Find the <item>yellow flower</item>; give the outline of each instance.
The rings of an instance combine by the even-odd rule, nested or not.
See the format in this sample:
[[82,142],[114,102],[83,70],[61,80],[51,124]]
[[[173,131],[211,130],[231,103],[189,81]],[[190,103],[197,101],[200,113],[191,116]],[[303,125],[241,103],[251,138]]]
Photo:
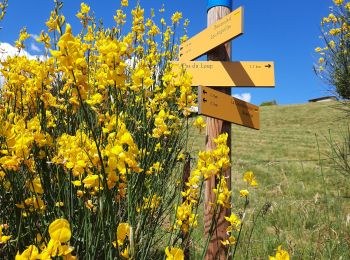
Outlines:
[[55,205],[57,207],[63,207],[64,205],[64,203],[62,202],[56,202]]
[[39,253],[39,252],[38,248],[34,245],[31,245],[27,247],[28,248],[21,253],[20,255],[18,251],[17,254],[15,258],[15,260],[33,260],[38,259]]
[[224,176],[221,176],[220,181],[217,185],[217,188],[212,191],[216,194],[217,200],[216,200],[218,204],[226,208],[230,208],[231,206],[230,202],[231,196],[232,191],[228,190],[227,184]]
[[160,138],[164,133],[164,135],[168,135],[171,133],[168,129],[167,125],[165,122],[166,118],[168,117],[168,113],[166,113],[163,109],[155,116],[154,123],[155,127],[152,132],[153,134],[151,135],[155,138]]
[[193,124],[195,126],[199,128],[199,129],[207,127],[206,126],[206,124],[203,118],[204,117],[198,116],[200,117],[197,117]]
[[127,237],[129,236],[130,232],[130,227],[128,223],[119,223],[116,234],[117,236],[117,242],[119,246],[121,246],[123,245],[126,238]]
[[79,180],[75,180],[77,181],[73,181],[71,182],[73,185],[78,187],[81,186],[81,181]]
[[329,31],[329,35],[330,34],[334,36],[339,35],[341,33],[341,29],[339,28],[333,28]]
[[63,248],[60,241],[54,239],[50,239],[49,243],[48,244],[46,249],[45,250],[49,256],[53,256],[53,257],[62,255],[63,253]]
[[289,260],[290,258],[289,253],[285,250],[282,249],[281,245],[277,247],[276,255],[274,256],[269,256],[269,260]]
[[86,14],[90,11],[90,7],[86,4],[85,3],[81,3],[81,12],[82,14]]
[[178,155],[177,159],[178,161],[182,161],[185,160],[185,155],[186,154],[182,153]]
[[230,217],[226,217],[225,215],[226,222],[227,220],[230,224],[230,225],[227,231],[230,232],[232,232],[234,230],[239,230],[241,222],[239,218],[233,213],[231,213]]
[[138,40],[142,39],[140,38],[141,36],[144,32],[145,25],[144,24],[144,9],[143,9],[139,6],[136,7],[136,8],[131,11],[133,17],[132,28],[132,32],[139,34]]
[[230,236],[225,240],[220,242],[225,246],[232,245],[233,245],[236,243],[236,239],[233,232],[241,230],[240,229],[241,222],[240,219],[233,213],[231,213],[230,217],[225,217],[226,221],[227,221],[231,224],[227,227],[226,231],[228,236]]
[[346,3],[345,7],[350,13],[350,2],[348,2],[349,3]]
[[86,35],[84,36],[84,40],[88,42],[92,42],[94,39],[94,35],[93,30],[91,26],[88,26]]
[[15,45],[16,47],[21,49],[25,48],[24,43],[25,40],[29,38],[30,38],[30,34],[27,33],[26,27],[22,28],[24,29],[21,29],[20,33],[19,38],[15,43]]
[[336,16],[332,13],[330,15],[329,13],[328,19],[332,21],[333,22],[337,22],[337,20]]
[[87,200],[85,203],[85,206],[89,209],[93,211],[95,211],[94,205],[93,204],[91,200]]
[[193,209],[192,204],[187,200],[179,206],[177,208],[176,216],[177,220],[175,225],[175,229],[179,227],[182,231],[182,232],[187,233],[189,232],[190,227],[195,227],[198,225],[197,218],[197,214],[192,213]]
[[334,3],[338,6],[342,4],[343,4],[344,0],[333,0]]
[[36,193],[41,194],[44,192],[42,187],[40,177],[37,177],[32,180],[28,181],[27,180],[27,185],[26,185],[29,189],[31,191]]
[[164,169],[161,166],[160,162],[157,162],[155,163],[151,166],[149,170],[146,171],[146,174],[150,175],[151,174],[158,174]]
[[243,180],[252,186],[256,186],[258,185],[254,175],[252,171],[248,171],[244,173],[244,175]]
[[165,252],[166,256],[166,260],[182,260],[184,259],[184,255],[183,250],[179,248],[173,247],[169,250],[169,247],[166,247]]
[[51,223],[49,227],[49,232],[51,239],[64,243],[70,240],[71,236],[70,224],[69,223],[66,219],[57,219]]
[[160,150],[161,146],[161,144],[159,143],[157,143],[155,149],[154,150],[155,152]]
[[50,48],[51,46],[50,42],[51,40],[48,34],[43,31],[41,31],[39,38],[36,39],[36,41],[44,43],[46,48]]
[[129,249],[127,246],[121,253],[120,255],[124,258],[129,259]]
[[243,197],[247,197],[249,195],[249,191],[245,189],[244,189],[240,191],[240,196]]
[[84,187],[86,188],[90,188],[99,187],[97,186],[101,185],[102,180],[98,177],[100,176],[98,175],[93,174],[95,175],[90,175],[85,178],[82,182],[84,183]]
[[33,196],[32,200],[31,200],[33,205],[35,209],[39,209],[39,210],[43,211],[47,208],[46,207],[45,203],[40,196]]
[[164,13],[165,11],[164,4],[163,4],[161,9],[159,9],[160,14],[161,13]]
[[225,246],[232,245],[234,245],[237,241],[235,237],[231,235],[229,238],[223,241],[220,242]]
[[7,242],[11,237],[12,236],[3,236],[2,231],[3,227],[4,226],[0,224],[0,245]]
[[77,190],[77,197],[81,197],[85,194],[84,193],[82,190]]
[[53,256],[51,257],[62,256],[66,256],[62,259],[73,259],[69,257],[71,257],[71,253],[74,249],[73,247],[66,245],[62,245],[60,241],[52,239],[51,239],[48,244],[47,246],[40,255],[42,257],[38,259],[51,259],[48,257]]
[[161,201],[161,197],[156,195],[153,195],[151,199],[149,197],[147,198],[144,197],[143,200],[144,201],[142,209],[151,209],[152,211],[152,212],[158,208]]
[[90,105],[94,105],[101,104],[103,101],[103,96],[99,93],[97,93],[95,94],[89,98],[86,102]]
[[58,15],[54,12],[56,11],[52,11],[50,15],[50,16],[49,20],[45,23],[48,28],[49,28],[49,32],[56,30],[58,30],[61,34],[60,27],[64,24],[65,20],[65,17],[61,15],[62,16],[56,16]]
[[176,12],[172,15],[171,19],[173,24],[175,24],[179,22],[179,21],[182,17],[182,13],[180,12]]
[[125,22],[126,18],[126,13],[125,15],[121,9],[118,9],[116,12],[116,16],[113,16],[114,20],[115,21],[117,25],[124,25],[126,21]]
[[127,7],[128,5],[128,0],[121,0],[121,5]]
[[318,62],[320,63],[324,63],[325,59],[322,57],[320,57]]

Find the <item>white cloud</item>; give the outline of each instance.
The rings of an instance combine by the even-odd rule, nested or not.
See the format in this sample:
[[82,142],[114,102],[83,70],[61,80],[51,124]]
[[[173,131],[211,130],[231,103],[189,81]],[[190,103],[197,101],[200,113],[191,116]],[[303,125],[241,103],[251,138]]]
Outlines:
[[24,50],[18,51],[18,48],[15,47],[8,43],[4,42],[0,43],[0,61],[4,61],[7,57],[11,56],[12,57],[17,55],[20,56],[25,56],[29,59],[36,59],[43,60],[44,58],[44,56],[40,55],[33,55],[28,52]]
[[251,101],[251,94],[249,93],[244,93],[240,94],[237,94],[233,95],[234,97],[240,99],[244,101],[249,102]]
[[35,40],[41,36],[37,34],[31,34],[31,37]]
[[0,76],[0,91],[4,83],[5,79],[1,73]]
[[31,50],[35,51],[36,52],[40,52],[40,48],[34,43],[32,42],[30,46]]
[[198,113],[198,106],[191,106],[190,109],[191,112]]

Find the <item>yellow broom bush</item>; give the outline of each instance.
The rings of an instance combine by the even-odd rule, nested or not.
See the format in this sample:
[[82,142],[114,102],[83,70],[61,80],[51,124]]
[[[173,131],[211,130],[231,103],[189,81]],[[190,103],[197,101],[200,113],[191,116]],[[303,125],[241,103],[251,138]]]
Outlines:
[[[222,170],[230,166],[226,134],[216,139],[217,149],[200,153],[197,165],[192,171],[188,180],[182,183],[184,154],[188,153],[188,121],[191,106],[195,105],[196,96],[191,87],[191,76],[181,69],[173,70],[170,61],[176,60],[179,42],[186,40],[186,35],[180,39],[176,31],[182,18],[181,12],[173,14],[169,26],[162,17],[158,26],[154,12],[147,18],[139,4],[132,11],[132,26],[130,30],[123,28],[127,18],[123,8],[129,4],[124,0],[114,16],[115,26],[107,28],[97,24],[91,14],[89,6],[83,3],[76,16],[81,20],[81,32],[75,36],[70,25],[61,12],[63,2],[57,1],[37,41],[45,46],[46,54],[42,59],[30,60],[24,56],[9,57],[1,63],[1,73],[4,79],[0,94],[0,258],[33,259],[50,259],[57,256],[66,259],[182,259],[192,231],[198,224],[198,207],[201,203],[201,193],[204,181],[211,176],[217,176],[218,184],[213,191],[218,199],[213,207],[217,212],[222,208],[231,208],[231,192],[227,188],[226,180],[221,176]],[[232,247],[236,241],[235,237],[240,228],[240,221],[234,214],[226,217],[230,225],[227,239],[221,243]],[[30,36],[24,27],[15,44],[19,50],[25,49],[25,42]],[[203,120],[197,120],[197,125],[204,126]]]

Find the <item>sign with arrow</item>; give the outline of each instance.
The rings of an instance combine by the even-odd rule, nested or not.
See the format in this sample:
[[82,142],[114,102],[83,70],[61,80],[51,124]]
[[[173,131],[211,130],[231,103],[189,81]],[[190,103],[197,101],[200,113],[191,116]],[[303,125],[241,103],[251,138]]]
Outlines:
[[[260,129],[260,120],[259,107],[223,93],[227,89],[221,88],[217,90],[210,87],[275,87],[274,62],[229,62],[231,55],[230,45],[225,43],[243,34],[243,10],[242,6],[229,14],[232,0],[208,0],[208,27],[201,32],[180,45],[179,61],[173,63],[173,70],[185,69],[193,77],[192,86],[198,86],[198,113],[224,121],[208,120],[206,130],[206,150],[214,149],[215,145],[213,141],[221,133],[226,132],[230,136],[231,130],[228,122],[255,129]],[[205,236],[208,237],[208,248],[205,258],[210,259],[218,258],[223,259],[228,258],[227,251],[218,241],[226,238],[227,222],[224,218],[225,212],[219,212],[217,216],[213,216],[212,205],[216,198],[212,191],[216,184],[215,176],[207,180],[205,190],[204,213],[204,222]],[[193,60],[209,52],[208,59],[215,61],[194,62]],[[213,235],[210,234],[213,217],[215,217],[218,224]],[[225,170],[222,174],[230,183],[231,177],[231,168]],[[231,144],[230,137],[228,143],[229,148]],[[185,258],[189,257],[188,253]]]
[[180,45],[180,54],[179,61],[190,61],[195,59],[199,57],[208,52],[216,47],[233,39],[243,34],[243,7],[239,7],[239,8],[232,12],[193,37],[187,40],[187,41]]
[[201,85],[213,87],[275,87],[274,68],[274,63],[270,61],[266,62],[232,62],[210,61],[189,61],[187,62],[173,62],[173,64],[182,65],[192,76],[192,85],[197,86]]
[[198,86],[198,114],[200,114],[219,119],[247,127],[255,129],[260,129],[260,122],[259,107],[231,96],[218,91],[208,87],[202,86]]

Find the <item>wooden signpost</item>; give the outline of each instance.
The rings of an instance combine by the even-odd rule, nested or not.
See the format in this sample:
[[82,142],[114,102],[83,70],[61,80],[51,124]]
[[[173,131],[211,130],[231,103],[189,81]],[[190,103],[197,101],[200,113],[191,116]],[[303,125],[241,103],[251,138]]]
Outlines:
[[190,39],[180,45],[180,61],[190,61],[195,59],[205,54],[216,47],[233,39],[243,34],[243,9],[244,8],[240,7],[223,18],[217,21],[213,24],[209,26],[204,30]]
[[[226,208],[220,207],[216,214],[213,206],[217,200],[216,196],[213,190],[219,184],[216,177],[212,176],[206,180],[204,191],[204,222],[205,238],[209,240],[209,242],[205,257],[206,260],[217,259],[223,260],[227,258],[227,248],[221,242],[228,238],[226,232],[229,225],[224,216],[230,216],[231,210]],[[226,121],[215,119],[216,118],[207,117],[206,124],[206,150],[212,150],[216,149],[216,144],[214,141],[218,136],[225,133],[228,137],[226,143],[227,146],[231,148],[231,127],[231,123]],[[231,61],[231,43],[229,42],[219,46],[207,54],[208,60],[225,61]],[[223,6],[217,6],[210,8],[208,6],[207,21],[208,26],[212,25],[230,13],[230,8]],[[221,171],[221,175],[226,179],[227,187],[231,191],[231,167],[229,167]],[[226,94],[231,95],[231,88],[222,88],[218,90]],[[216,227],[214,231],[211,230],[211,224],[214,220]],[[228,155],[231,159],[231,149]]]
[[263,87],[275,87],[274,68],[274,63],[270,61],[264,62],[234,62],[212,61],[188,61],[186,62],[172,62],[177,66],[184,66],[187,72],[189,72],[192,76],[192,85],[195,86],[203,85],[211,87]]
[[244,101],[210,88],[203,86],[198,86],[198,114],[200,114],[234,123],[240,125],[255,129],[260,129],[259,112],[259,107]]
[[[211,150],[217,147],[213,140],[223,133],[228,133],[227,146],[231,148],[231,122],[236,124],[255,129],[260,129],[259,107],[235,98],[231,96],[231,87],[275,87],[274,62],[231,62],[231,45],[229,41],[243,34],[243,8],[241,7],[231,13],[232,0],[208,0],[208,27],[201,32],[180,45],[180,52],[179,61],[175,63],[174,69],[178,69],[183,65],[193,77],[193,86],[198,86],[198,113],[207,116],[206,137],[206,149]],[[227,238],[226,232],[228,224],[224,217],[230,215],[230,209],[221,208],[214,217],[212,205],[216,202],[216,197],[212,190],[217,187],[216,177],[212,176],[206,180],[204,208],[204,222],[205,236],[209,241],[205,257],[206,260],[219,259],[228,259],[227,248],[220,242]],[[222,174],[226,179],[227,187],[231,190],[231,168],[225,170]],[[208,61],[198,62],[193,60],[205,54],[208,56]],[[213,219],[215,219],[216,225],[214,232],[210,232]],[[190,167],[184,169],[184,176],[189,175]],[[185,260],[189,259],[189,253],[185,250]]]

